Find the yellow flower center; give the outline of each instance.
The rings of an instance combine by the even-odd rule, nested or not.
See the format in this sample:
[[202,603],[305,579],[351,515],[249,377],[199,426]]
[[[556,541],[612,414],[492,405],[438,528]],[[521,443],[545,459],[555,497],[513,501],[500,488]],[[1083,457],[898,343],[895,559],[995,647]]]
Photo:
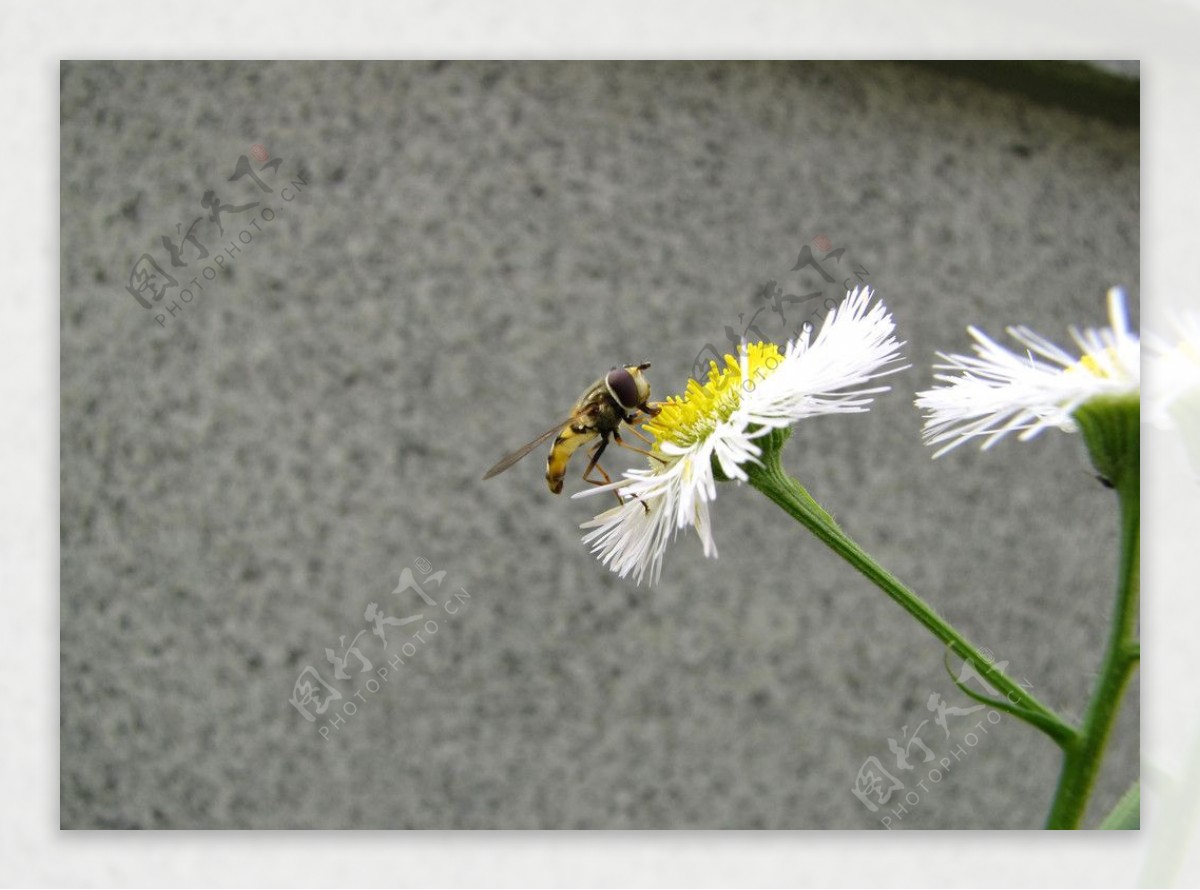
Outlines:
[[1180,341],[1179,345],[1177,349],[1181,356],[1193,363],[1200,365],[1200,344],[1186,339]]
[[747,373],[744,381],[739,360],[731,355],[724,356],[725,368],[720,367],[716,361],[711,361],[705,384],[689,380],[683,396],[671,396],[661,403],[658,415],[646,423],[645,428],[659,443],[668,441],[685,448],[703,440],[713,432],[718,423],[728,419],[738,407],[744,394],[750,392],[780,365],[782,356],[775,344],[761,342],[747,345]]
[[[1095,354],[1089,353],[1083,356],[1078,363],[1067,368],[1065,373],[1077,373],[1081,371],[1086,371],[1097,377],[1106,379],[1110,376]],[[1110,361],[1110,365],[1118,364],[1116,350],[1109,347],[1103,353]]]

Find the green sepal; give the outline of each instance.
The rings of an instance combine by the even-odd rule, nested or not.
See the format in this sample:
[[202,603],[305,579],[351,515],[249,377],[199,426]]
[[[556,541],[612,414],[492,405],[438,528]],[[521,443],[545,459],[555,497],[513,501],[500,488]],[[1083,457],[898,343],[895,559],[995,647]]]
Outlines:
[[1140,399],[1137,395],[1116,397],[1108,396],[1094,398],[1077,409],[1073,416],[1085,441],[1094,467],[1103,480],[1118,488],[1135,481],[1140,469]]

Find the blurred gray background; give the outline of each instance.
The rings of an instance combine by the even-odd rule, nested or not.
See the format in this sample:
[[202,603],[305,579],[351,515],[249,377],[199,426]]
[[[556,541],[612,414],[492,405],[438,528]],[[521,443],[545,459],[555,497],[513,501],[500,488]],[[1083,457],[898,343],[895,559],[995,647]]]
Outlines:
[[[1104,289],[1125,284],[1136,307],[1139,266],[1139,146],[1137,126],[1093,106],[1048,103],[941,68],[899,63],[66,63],[62,66],[61,617],[61,826],[68,828],[876,828],[909,790],[919,798],[892,828],[1033,828],[1042,825],[1058,770],[1058,751],[1045,737],[1007,717],[963,743],[983,712],[935,726],[928,699],[970,708],[944,672],[940,645],[882,594],[749,488],[722,485],[713,513],[720,559],[705,561],[691,532],[670,548],[660,586],[640,588],[609,573],[580,545],[578,525],[609,504],[548,494],[543,450],[487,484],[479,476],[501,455],[561,417],[583,388],[614,363],[650,358],[656,397],[680,391],[705,343],[724,349],[750,323],[781,339],[808,317],[803,306],[768,307],[755,294],[772,278],[790,295],[834,290],[857,270],[891,307],[912,364],[868,415],[815,419],[794,431],[787,464],[866,549],[1068,716],[1083,711],[1099,659],[1115,577],[1115,498],[1094,481],[1078,438],[1060,434],[930,460],[911,393],[929,385],[934,351],[966,349],[965,325],[1029,324],[1061,340],[1068,324],[1104,324]],[[1093,824],[1138,773],[1137,688],[1120,718],[1093,806]],[[897,767],[888,745],[914,727],[938,758],[965,751],[937,786]],[[367,683],[420,624],[389,628],[387,650],[363,619],[369,602],[390,615],[439,622],[373,692]],[[850,790],[870,757],[907,785],[875,813]],[[308,667],[342,697],[309,722],[288,700]],[[177,284],[146,310],[126,288],[143,253]],[[373,669],[338,681],[324,650],[339,652],[362,630],[357,646]],[[403,570],[446,572],[426,607],[412,590],[392,595]],[[793,264],[806,243],[828,268],[835,284]],[[635,463],[616,453],[610,471]]]

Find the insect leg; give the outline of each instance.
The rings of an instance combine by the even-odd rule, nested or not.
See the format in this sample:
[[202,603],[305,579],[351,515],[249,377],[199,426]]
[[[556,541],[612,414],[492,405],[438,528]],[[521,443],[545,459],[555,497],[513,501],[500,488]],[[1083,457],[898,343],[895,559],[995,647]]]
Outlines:
[[[584,481],[597,486],[611,484],[611,479],[605,470],[600,466],[598,462],[608,443],[608,439],[604,438],[591,450],[591,459],[584,472],[582,477]],[[598,471],[604,479],[601,480],[589,478],[593,470]],[[612,493],[617,497],[618,503],[624,505],[624,500],[615,489]]]
[[[608,442],[606,437],[593,451],[593,457],[584,473],[583,480],[595,485],[611,484],[610,478],[606,471],[599,465],[598,461]],[[603,476],[603,482],[588,477],[593,468]],[[612,491],[617,497],[619,503],[624,506],[625,500],[618,491]],[[648,504],[643,501],[642,505],[646,513],[650,512]],[[613,431],[612,436],[620,444],[619,436]],[[634,500],[641,500],[638,496],[634,495]],[[631,447],[627,445],[623,447]]]
[[628,424],[629,432],[631,432],[648,445],[653,445],[655,442],[646,436],[632,424]]
[[646,456],[661,463],[666,464],[666,460],[660,456],[653,453],[629,444],[623,441],[620,437],[618,433],[614,431],[612,435],[615,442],[622,447]]
[[565,427],[555,440],[547,459],[546,481],[551,492],[557,494],[561,492],[568,464],[575,451],[588,444],[596,437],[596,433],[586,430],[581,431],[572,424]]

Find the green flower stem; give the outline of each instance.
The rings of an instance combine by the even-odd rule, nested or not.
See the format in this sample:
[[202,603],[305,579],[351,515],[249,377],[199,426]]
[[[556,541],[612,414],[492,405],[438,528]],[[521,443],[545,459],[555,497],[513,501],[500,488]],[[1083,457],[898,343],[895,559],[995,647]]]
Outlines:
[[1047,821],[1047,829],[1075,829],[1082,823],[1112,725],[1119,710],[1126,685],[1140,658],[1140,645],[1136,638],[1140,577],[1140,470],[1138,402],[1111,402],[1086,406],[1075,414],[1097,470],[1115,487],[1119,502],[1121,519],[1120,563],[1116,601],[1107,645],[1099,675],[1079,735],[1063,748],[1063,764],[1056,793]]
[[828,513],[821,508],[802,486],[782,469],[779,461],[780,447],[790,431],[785,429],[775,431],[759,440],[763,447],[761,465],[747,467],[750,484],[763,493],[882,590],[935,636],[959,655],[970,660],[978,671],[1012,706],[1004,709],[1046,733],[1065,750],[1076,743],[1077,732],[1058,715],[985,658],[976,647],[921,599],[875,561],[844,533]]

